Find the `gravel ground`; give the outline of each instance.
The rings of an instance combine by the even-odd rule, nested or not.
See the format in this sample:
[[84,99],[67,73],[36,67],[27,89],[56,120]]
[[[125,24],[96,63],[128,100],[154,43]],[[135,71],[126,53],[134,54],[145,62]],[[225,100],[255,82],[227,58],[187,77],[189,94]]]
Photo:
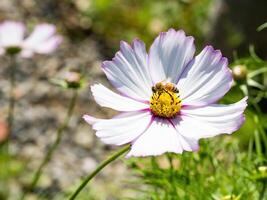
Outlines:
[[[55,133],[57,128],[63,119],[67,110],[67,106],[72,94],[71,91],[65,90],[55,86],[48,81],[52,78],[59,77],[68,69],[81,67],[85,69],[86,78],[88,79],[88,85],[79,92],[79,97],[73,115],[59,147],[50,163],[47,166],[38,186],[38,194],[54,199],[62,199],[57,196],[61,191],[69,191],[75,188],[73,185],[79,183],[79,178],[86,175],[95,168],[98,163],[102,160],[110,153],[112,149],[98,141],[89,125],[88,125],[80,118],[84,113],[88,113],[102,117],[111,117],[114,113],[109,110],[101,108],[95,104],[90,93],[89,85],[100,81],[106,85],[108,84],[100,68],[102,58],[97,42],[90,37],[86,37],[74,42],[66,37],[68,30],[65,29],[71,27],[60,20],[61,14],[54,16],[54,13],[45,13],[49,9],[53,1],[42,1],[24,0],[20,1],[12,0],[1,0],[0,7],[0,20],[8,19],[21,20],[28,24],[32,24],[49,20],[58,25],[60,31],[65,37],[63,44],[60,47],[53,55],[45,56],[35,56],[34,59],[19,59],[16,77],[17,83],[15,93],[18,102],[15,111],[15,120],[11,148],[13,154],[17,157],[18,161],[25,163],[26,170],[19,177],[19,182],[17,179],[13,181],[13,197],[10,199],[15,199],[23,184],[29,181],[34,170],[40,163],[48,147],[52,144],[55,139]],[[119,199],[123,196],[127,196],[132,195],[130,191],[126,189],[120,189],[126,187],[125,181],[129,173],[122,161],[118,161],[104,170],[94,181],[91,185],[90,191],[96,199]],[[1,67],[0,70],[0,114],[1,112],[0,121],[3,122],[7,115],[7,109],[9,85],[8,80],[9,66],[7,58],[0,58]],[[32,194],[27,199],[41,199],[36,194]]]

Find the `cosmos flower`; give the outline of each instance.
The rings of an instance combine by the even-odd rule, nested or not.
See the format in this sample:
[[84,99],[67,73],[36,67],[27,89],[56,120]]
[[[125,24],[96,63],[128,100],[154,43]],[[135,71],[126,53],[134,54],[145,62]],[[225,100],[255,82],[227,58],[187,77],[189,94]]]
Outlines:
[[243,112],[247,105],[246,97],[236,103],[229,105],[223,105],[215,103],[225,95],[230,88],[233,80],[232,75],[228,67],[227,59],[218,50],[214,50],[211,46],[207,46],[194,58],[195,49],[193,37],[187,37],[182,30],[176,31],[171,29],[167,32],[163,32],[156,38],[147,55],[145,45],[141,40],[134,40],[131,46],[125,42],[121,42],[120,49],[112,60],[103,62],[102,69],[113,86],[118,90],[119,94],[112,91],[101,84],[96,84],[91,87],[92,93],[97,103],[101,106],[110,108],[122,112],[111,119],[100,119],[84,114],[84,119],[96,130],[96,134],[104,143],[115,145],[131,144],[131,149],[127,156],[143,156],[158,155],[168,152],[181,153],[185,151],[195,151],[199,148],[198,139],[212,137],[223,133],[230,134],[238,129],[244,122]]
[[34,53],[44,54],[48,54],[54,51],[62,41],[62,37],[55,34],[56,30],[56,26],[49,24],[40,24],[36,26],[31,34],[26,39],[24,38],[25,34],[25,26],[22,22],[9,21],[5,21],[0,24],[0,55],[5,54],[19,54],[23,57],[28,57],[26,58],[32,57]]

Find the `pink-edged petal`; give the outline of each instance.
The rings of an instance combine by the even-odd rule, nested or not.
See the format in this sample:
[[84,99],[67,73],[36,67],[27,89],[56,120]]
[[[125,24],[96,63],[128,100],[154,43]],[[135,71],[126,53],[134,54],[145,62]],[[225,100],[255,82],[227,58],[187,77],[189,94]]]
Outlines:
[[38,24],[34,29],[31,35],[25,40],[24,45],[28,47],[34,48],[39,46],[41,44],[47,40],[55,34],[56,28],[54,25],[48,24]]
[[170,29],[168,32],[164,32],[159,35],[155,40],[152,45],[149,52],[149,67],[153,82],[155,83],[166,80],[175,84],[176,84],[181,74],[185,67],[188,63],[193,57],[195,50],[194,39],[190,36],[187,38],[183,30],[175,31],[174,29]]
[[214,103],[218,100],[225,95],[225,93],[230,89],[233,80],[232,75],[228,67],[228,63],[226,58],[222,56],[221,51],[215,50],[210,46],[208,46],[203,49],[203,51],[190,62],[183,73],[177,85],[179,90],[183,105],[202,106]]
[[19,22],[11,21],[4,21],[4,22],[0,24],[0,44],[2,47],[17,46],[21,46],[23,39],[25,31],[25,27],[23,23]]
[[96,130],[96,134],[105,144],[121,145],[132,142],[134,140],[144,132],[150,124],[151,123],[151,119],[152,117],[150,112],[131,112],[129,113],[124,113],[111,119],[99,119],[92,117],[88,115],[85,115],[84,118],[87,123],[91,124],[93,129]]
[[132,99],[115,93],[107,88],[101,84],[96,84],[92,86],[91,85],[91,90],[96,102],[101,106],[111,108],[118,111],[135,111],[147,109],[149,108],[149,104],[147,103],[140,102]]
[[24,58],[31,58],[33,56],[34,52],[33,50],[29,49],[24,49],[20,52],[20,56]]
[[147,55],[145,45],[142,41],[136,39],[133,42],[132,46],[128,45],[127,43],[122,41],[120,45],[120,51],[116,53],[115,57],[111,61],[107,61],[103,62],[102,68],[107,77],[117,90],[126,95],[132,98],[140,100],[147,100],[150,98],[152,91],[151,92],[152,82],[149,74],[147,60]]
[[50,38],[42,43],[41,43],[37,46],[35,46],[34,50],[36,53],[43,54],[48,54],[54,52],[60,44],[62,42],[63,38],[61,36],[57,35],[55,36],[54,36]]
[[168,120],[158,118],[154,118],[153,122],[145,132],[133,142],[130,152],[127,155],[127,157],[136,156],[136,157],[141,156],[153,156],[160,155],[166,152],[182,153],[184,150],[188,151],[192,151],[196,150],[198,146],[196,140],[189,139],[182,136]]
[[197,108],[192,108],[187,107],[182,109],[179,116],[171,120],[179,132],[185,137],[196,139],[212,137],[217,135],[227,133],[225,134],[230,134],[235,131],[239,129],[243,123],[245,119],[243,113],[247,105],[247,96],[238,102],[230,105],[226,105],[212,104],[208,106]]
[[95,123],[100,121],[104,119],[100,119],[93,117],[89,115],[84,115],[83,118],[87,123],[91,125],[95,124]]

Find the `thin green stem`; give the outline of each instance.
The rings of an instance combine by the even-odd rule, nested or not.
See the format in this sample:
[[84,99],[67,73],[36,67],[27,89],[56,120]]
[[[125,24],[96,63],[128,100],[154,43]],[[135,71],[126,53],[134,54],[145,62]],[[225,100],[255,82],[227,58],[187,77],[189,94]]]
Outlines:
[[59,127],[57,130],[56,135],[56,140],[48,150],[46,154],[39,167],[35,173],[31,182],[29,186],[23,195],[22,194],[21,200],[23,200],[27,194],[27,192],[28,192],[32,191],[37,184],[42,174],[44,168],[52,158],[53,154],[57,148],[61,141],[63,133],[68,124],[73,112],[75,105],[77,97],[77,91],[75,90],[73,90],[73,95],[68,107],[68,110],[65,118],[63,122]]
[[[9,91],[8,110],[7,122],[8,124],[8,131],[7,136],[1,145],[1,148],[3,148],[3,151],[6,156],[6,162],[3,164],[5,169],[7,172],[7,174],[9,174],[10,166],[9,143],[11,141],[9,141],[13,131],[14,112],[15,104],[16,103],[14,95],[15,85],[15,76],[17,67],[17,63],[16,56],[10,56],[9,58],[10,66],[8,70],[9,74]],[[7,184],[5,186],[6,196],[9,196],[9,181],[7,176],[6,179]]]
[[266,189],[266,185],[267,185],[265,181],[264,180],[262,187],[261,192],[260,190],[259,200],[264,200],[265,193]]
[[130,149],[130,145],[128,145],[126,146],[118,151],[119,152],[116,152],[110,157],[99,165],[95,170],[84,179],[75,191],[70,197],[69,200],[74,200],[81,191],[88,183],[91,179],[97,175],[102,169],[110,163],[115,160]]
[[8,147],[9,139],[11,136],[13,129],[14,114],[15,104],[16,103],[14,95],[15,83],[15,76],[17,67],[17,63],[15,55],[10,57],[10,61],[9,76],[10,76],[9,81],[10,88],[9,90],[8,115],[7,119],[8,123],[8,135],[5,142],[7,142],[6,143],[7,153],[8,151]]
[[176,187],[174,182],[175,178],[174,176],[175,176],[173,161],[173,157],[172,154],[168,153],[167,156],[170,166],[170,175],[169,177],[171,185],[171,190],[172,196],[177,196],[177,192]]

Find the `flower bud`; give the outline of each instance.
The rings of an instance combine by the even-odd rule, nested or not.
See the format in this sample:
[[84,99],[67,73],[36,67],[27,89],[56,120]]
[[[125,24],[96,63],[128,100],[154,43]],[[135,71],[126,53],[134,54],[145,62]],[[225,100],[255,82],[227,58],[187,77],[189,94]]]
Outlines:
[[260,173],[267,173],[267,166],[259,166],[258,169]]
[[149,24],[149,29],[150,33],[155,34],[156,34],[162,31],[163,30],[165,25],[164,24],[162,20],[158,19],[156,19],[152,20]]
[[81,84],[81,80],[82,78],[80,73],[78,72],[72,71],[70,71],[66,73],[65,78],[66,79],[64,79],[67,84],[68,88],[72,88],[75,89],[80,88]]
[[245,80],[247,76],[248,71],[247,70],[246,66],[244,65],[237,65],[233,67],[232,72],[235,80]]
[[258,170],[255,170],[252,176],[252,179],[259,181],[266,181],[267,179],[267,166],[260,166],[256,169]]
[[228,195],[221,198],[221,200],[239,200],[240,199],[240,195],[238,196],[237,196],[233,194],[234,195]]

